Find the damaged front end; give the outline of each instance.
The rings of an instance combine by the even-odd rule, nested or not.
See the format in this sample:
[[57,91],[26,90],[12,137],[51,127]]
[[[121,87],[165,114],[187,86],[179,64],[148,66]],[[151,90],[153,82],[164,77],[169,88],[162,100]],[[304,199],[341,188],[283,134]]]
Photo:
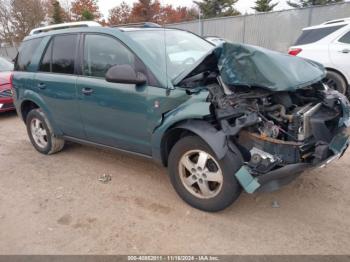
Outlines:
[[[250,92],[236,93],[232,97],[228,96],[231,105],[225,109],[216,108],[215,113],[218,121],[225,132],[240,148],[245,160],[245,164],[235,175],[247,192],[251,193],[257,191],[272,191],[291,181],[306,169],[319,166],[323,167],[331,161],[340,157],[345,151],[349,143],[349,102],[344,96],[335,91],[325,89],[321,83],[293,92],[263,92],[251,90]],[[232,110],[233,114],[240,112],[241,116],[233,118],[226,113]],[[236,126],[243,126],[238,132]],[[236,98],[244,96],[244,100]]]
[[345,151],[349,144],[350,110],[350,104],[347,98],[338,92],[327,88],[321,81],[324,77],[324,69],[319,65],[312,62],[294,58],[270,51],[254,47],[230,44],[225,44],[221,48],[216,50],[179,82],[180,86],[187,88],[190,93],[199,91],[204,86],[209,92],[208,102],[211,102],[212,123],[218,130],[222,130],[226,135],[228,140],[232,141],[240,151],[245,163],[235,175],[248,194],[259,191],[273,191],[290,182],[308,168],[323,167],[333,160],[340,158]]

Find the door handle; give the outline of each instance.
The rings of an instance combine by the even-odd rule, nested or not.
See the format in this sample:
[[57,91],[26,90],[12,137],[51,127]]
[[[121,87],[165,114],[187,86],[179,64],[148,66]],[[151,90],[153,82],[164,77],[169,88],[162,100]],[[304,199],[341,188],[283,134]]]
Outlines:
[[339,52],[346,54],[350,53],[350,49],[344,49]]
[[95,91],[91,88],[83,88],[82,91],[83,94],[86,95],[90,95]]
[[39,89],[45,89],[46,88],[46,84],[42,83],[39,83],[38,86]]

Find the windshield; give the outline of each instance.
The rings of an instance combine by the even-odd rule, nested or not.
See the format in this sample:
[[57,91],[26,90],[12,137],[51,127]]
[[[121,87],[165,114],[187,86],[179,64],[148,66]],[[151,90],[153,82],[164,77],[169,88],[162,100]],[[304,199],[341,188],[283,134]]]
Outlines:
[[126,32],[131,38],[145,49],[157,65],[161,68],[166,68],[167,74],[171,79],[175,78],[182,72],[191,67],[205,55],[214,48],[214,46],[201,38],[189,32],[177,30],[145,30],[147,31],[138,30]]
[[8,71],[12,71],[13,69],[13,65],[12,63],[8,61],[3,58],[0,57],[0,72]]

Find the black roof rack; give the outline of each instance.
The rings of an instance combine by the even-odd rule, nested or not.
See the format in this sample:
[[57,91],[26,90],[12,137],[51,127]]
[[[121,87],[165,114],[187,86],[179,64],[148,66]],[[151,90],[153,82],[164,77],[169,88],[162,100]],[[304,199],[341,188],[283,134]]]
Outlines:
[[345,22],[345,20],[334,20],[332,21],[331,21],[324,23],[325,25],[337,23]]
[[162,26],[156,23],[150,22],[144,22],[140,23],[133,23],[117,25],[110,26],[113,27],[125,27],[142,28],[161,28]]

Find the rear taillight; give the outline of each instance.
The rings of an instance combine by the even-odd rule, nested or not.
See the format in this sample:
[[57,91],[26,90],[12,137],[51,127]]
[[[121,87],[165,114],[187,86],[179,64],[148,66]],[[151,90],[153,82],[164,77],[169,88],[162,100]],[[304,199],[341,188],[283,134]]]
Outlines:
[[9,83],[12,96],[14,96],[15,92],[13,82],[13,76],[14,76],[13,72],[11,72],[9,80]]
[[301,51],[302,53],[302,49],[300,48],[291,48],[288,53],[290,54],[288,55],[297,56]]

